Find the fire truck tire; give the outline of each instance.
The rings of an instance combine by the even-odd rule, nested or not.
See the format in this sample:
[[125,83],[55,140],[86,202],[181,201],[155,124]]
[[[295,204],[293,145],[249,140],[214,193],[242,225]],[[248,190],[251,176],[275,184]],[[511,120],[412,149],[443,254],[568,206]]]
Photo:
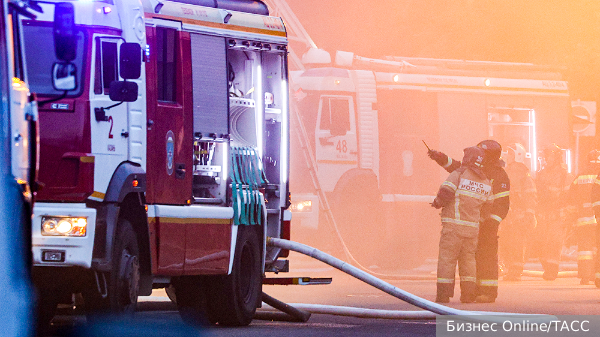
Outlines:
[[185,276],[179,278],[171,288],[173,296],[172,301],[177,304],[178,310],[183,321],[187,324],[195,326],[207,326],[216,323],[216,320],[208,309],[207,298],[211,290],[210,285],[210,278],[198,276]]
[[37,335],[45,335],[51,321],[55,315],[58,303],[59,303],[59,297],[55,289],[39,289],[38,293],[37,304]]
[[260,303],[262,293],[261,242],[257,231],[262,227],[254,226],[239,226],[238,235],[232,270],[231,274],[219,280],[211,279],[211,289],[208,308],[211,315],[220,325],[229,326],[244,326],[250,324],[257,308]]
[[[133,315],[136,308],[139,289],[140,270],[139,267],[139,249],[136,235],[130,222],[124,219],[120,219],[118,223],[116,237],[114,243],[112,265],[111,271],[103,275],[98,273],[98,282],[95,277],[93,282],[88,291],[84,292],[84,296],[87,318],[93,318],[97,314],[107,313],[118,314]],[[101,288],[104,288],[104,281],[106,281],[106,290],[104,296],[99,292],[97,283],[99,283]]]
[[167,286],[169,287],[165,287],[165,292],[172,303],[177,304],[176,290],[174,286],[172,285]]

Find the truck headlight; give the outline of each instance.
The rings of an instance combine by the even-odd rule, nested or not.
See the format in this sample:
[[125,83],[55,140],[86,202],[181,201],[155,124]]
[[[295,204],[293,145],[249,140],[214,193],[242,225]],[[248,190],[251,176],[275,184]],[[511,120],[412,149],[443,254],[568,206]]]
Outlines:
[[303,201],[293,202],[290,207],[291,212],[311,212],[312,210],[312,201],[308,200]]
[[86,235],[87,223],[87,217],[42,217],[41,228],[41,232],[43,236],[72,236],[81,237]]

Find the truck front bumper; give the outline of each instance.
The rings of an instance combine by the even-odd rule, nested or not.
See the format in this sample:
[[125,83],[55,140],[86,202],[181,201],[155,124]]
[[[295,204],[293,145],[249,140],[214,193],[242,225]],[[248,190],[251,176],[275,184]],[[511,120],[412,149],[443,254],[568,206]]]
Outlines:
[[[32,242],[33,262],[34,266],[79,266],[85,268],[90,268],[92,263],[92,255],[94,243],[96,216],[96,210],[92,208],[87,208],[85,204],[79,203],[43,203],[39,202],[34,205],[32,228]],[[87,222],[85,236],[52,236],[42,235],[42,219],[45,217],[56,217],[85,218]]]

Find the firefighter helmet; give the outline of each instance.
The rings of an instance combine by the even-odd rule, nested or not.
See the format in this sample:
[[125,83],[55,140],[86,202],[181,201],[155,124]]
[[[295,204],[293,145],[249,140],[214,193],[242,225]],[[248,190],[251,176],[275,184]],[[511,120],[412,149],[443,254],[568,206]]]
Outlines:
[[494,164],[498,163],[501,155],[502,149],[501,145],[497,141],[493,140],[484,140],[477,144],[477,148],[478,147],[484,150],[484,159],[483,164],[486,165]]
[[464,154],[462,162],[462,165],[467,166],[475,166],[480,167],[482,164],[484,160],[485,156],[485,152],[482,148],[478,147],[469,147],[464,149]]
[[600,164],[600,151],[598,150],[592,150],[592,151],[588,153],[588,162],[592,163],[593,164]]
[[555,163],[559,163],[562,162],[562,150],[557,144],[553,143],[552,143],[542,151],[543,157],[547,164]]
[[522,144],[518,143],[514,143],[507,146],[507,150],[512,152],[514,155],[514,161],[520,163],[525,164],[526,160],[526,156],[527,152],[525,148]]

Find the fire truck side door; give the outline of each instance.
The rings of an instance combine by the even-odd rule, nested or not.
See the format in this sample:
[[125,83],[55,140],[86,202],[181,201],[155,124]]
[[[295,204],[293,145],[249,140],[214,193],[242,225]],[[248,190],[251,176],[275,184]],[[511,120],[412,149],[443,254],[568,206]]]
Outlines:
[[124,103],[113,107],[107,110],[103,109],[112,106],[116,103],[109,98],[110,82],[122,80],[119,76],[119,47],[122,41],[119,37],[105,36],[95,36],[94,41],[94,65],[93,70],[94,74],[93,91],[90,95],[91,127],[92,143],[92,152],[96,157],[96,162],[94,189],[101,192],[105,191],[115,169],[121,162],[126,160],[128,147],[127,136],[128,127],[127,120],[128,116],[127,112],[128,104]]
[[148,94],[147,104],[148,132],[147,170],[148,188],[147,199],[149,203],[153,203],[177,205],[185,205],[192,197],[192,162],[193,156],[192,117],[192,79],[190,57],[190,34],[174,28],[158,26],[147,31],[148,42],[150,46],[150,60],[146,67],[147,83],[146,90]]
[[319,112],[317,118],[317,126],[315,134],[316,156],[319,179],[325,191],[332,191],[340,177],[347,171],[358,166],[358,161],[356,124],[353,99],[351,96],[342,96],[329,95],[321,97],[319,105]]

